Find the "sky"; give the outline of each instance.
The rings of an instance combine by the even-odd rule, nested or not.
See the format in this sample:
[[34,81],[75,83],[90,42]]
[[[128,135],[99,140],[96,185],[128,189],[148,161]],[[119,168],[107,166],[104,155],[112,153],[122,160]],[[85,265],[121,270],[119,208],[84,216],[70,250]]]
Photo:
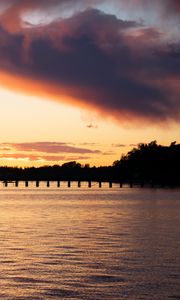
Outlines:
[[35,166],[61,164],[75,159],[83,165],[88,164],[92,166],[109,165],[140,143],[147,143],[157,139],[158,144],[169,145],[172,141],[180,142],[180,20],[180,0],[72,0],[0,0],[0,105],[1,109],[0,124],[0,165],[6,166]]

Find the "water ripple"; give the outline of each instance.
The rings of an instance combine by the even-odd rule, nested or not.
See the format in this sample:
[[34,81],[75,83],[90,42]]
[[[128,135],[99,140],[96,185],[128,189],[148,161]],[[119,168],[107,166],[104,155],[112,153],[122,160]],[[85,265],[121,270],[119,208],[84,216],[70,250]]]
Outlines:
[[94,300],[141,300],[151,300],[180,299],[179,281],[180,277],[180,231],[180,202],[179,191],[141,189],[93,190],[49,190],[29,190],[12,190],[0,191],[0,299],[7,300],[50,300],[55,299]]

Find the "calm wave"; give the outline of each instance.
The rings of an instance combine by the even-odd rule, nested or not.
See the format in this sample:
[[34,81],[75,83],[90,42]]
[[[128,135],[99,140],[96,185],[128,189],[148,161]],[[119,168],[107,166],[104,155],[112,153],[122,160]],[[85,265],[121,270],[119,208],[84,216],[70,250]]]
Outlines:
[[115,188],[111,189],[104,188],[100,189],[95,188],[89,189],[84,188],[78,189],[74,188],[70,189],[65,188],[55,189],[13,188],[0,188],[0,297],[5,300],[67,299],[107,300],[126,299],[132,300],[137,299],[155,299],[159,300],[174,299],[180,299],[180,190],[168,190]]

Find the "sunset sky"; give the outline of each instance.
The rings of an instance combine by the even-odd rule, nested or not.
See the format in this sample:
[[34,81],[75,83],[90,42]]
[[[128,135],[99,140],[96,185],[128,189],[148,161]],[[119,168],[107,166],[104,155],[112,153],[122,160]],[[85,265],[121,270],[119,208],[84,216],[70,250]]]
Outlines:
[[139,143],[155,140],[161,144],[168,145],[173,141],[180,143],[180,0],[174,0],[32,0],[0,0],[0,103],[1,107],[0,126],[0,165],[17,166],[35,166],[61,164],[65,162],[75,160],[83,164],[89,163],[91,166],[110,165],[116,160]]

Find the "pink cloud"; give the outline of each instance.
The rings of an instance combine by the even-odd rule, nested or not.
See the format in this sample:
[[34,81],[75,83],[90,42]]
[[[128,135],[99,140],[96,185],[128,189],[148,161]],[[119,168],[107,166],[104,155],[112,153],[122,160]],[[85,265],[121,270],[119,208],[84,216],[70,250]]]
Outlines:
[[27,143],[9,143],[3,144],[1,145],[6,145],[6,148],[11,149],[18,151],[32,152],[53,153],[66,153],[73,154],[71,153],[84,154],[98,154],[102,153],[98,150],[93,150],[86,148],[78,147],[74,146],[70,146],[70,145],[66,143],[54,142],[37,142],[29,143],[31,142]]

